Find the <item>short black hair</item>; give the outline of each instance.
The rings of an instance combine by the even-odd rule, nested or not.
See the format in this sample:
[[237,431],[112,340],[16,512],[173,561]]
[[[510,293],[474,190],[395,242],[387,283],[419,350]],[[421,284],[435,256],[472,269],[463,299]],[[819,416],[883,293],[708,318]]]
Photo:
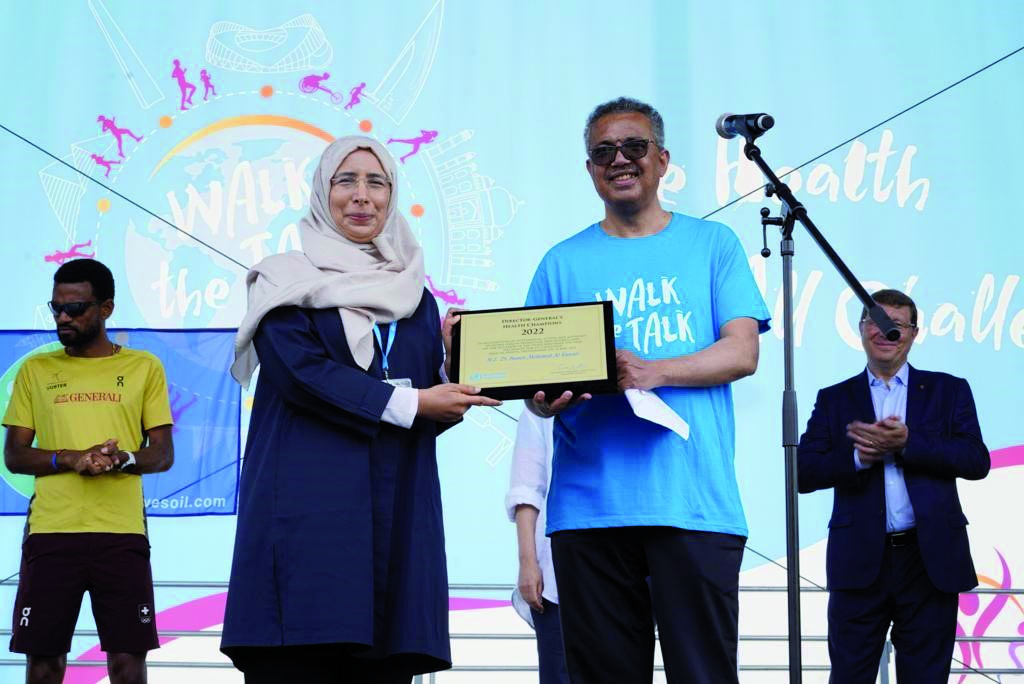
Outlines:
[[93,259],[84,258],[69,261],[60,266],[54,274],[54,284],[67,284],[87,282],[91,285],[93,295],[97,301],[102,302],[113,299],[115,294],[115,285],[111,271],[102,263]]
[[[906,307],[910,309],[910,324],[916,327],[918,316],[917,308],[913,300],[907,295],[899,290],[891,289],[883,289],[871,294],[877,304],[898,307]],[[867,318],[867,309],[862,309],[861,319]]]
[[656,145],[660,148],[664,149],[664,125],[662,117],[655,108],[650,105],[635,99],[626,97],[621,97],[598,105],[591,113],[587,119],[584,131],[584,143],[589,152],[591,130],[597,121],[607,115],[627,113],[638,113],[643,115],[649,120]]

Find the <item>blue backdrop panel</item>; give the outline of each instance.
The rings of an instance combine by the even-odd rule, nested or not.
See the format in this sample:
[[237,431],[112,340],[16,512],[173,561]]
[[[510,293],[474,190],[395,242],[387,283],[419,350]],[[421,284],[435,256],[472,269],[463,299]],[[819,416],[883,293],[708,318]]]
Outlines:
[[[146,513],[152,516],[231,514],[235,512],[239,466],[241,390],[226,371],[233,357],[233,330],[110,330],[111,338],[123,346],[152,352],[164,363],[174,426],[175,464],[168,472],[143,476]],[[35,331],[0,331],[0,367],[3,371],[0,393],[0,409],[6,410],[14,377],[23,360],[33,354],[60,348],[52,334]],[[0,515],[25,514],[32,490],[32,477],[13,475],[0,465],[4,482],[0,485]]]

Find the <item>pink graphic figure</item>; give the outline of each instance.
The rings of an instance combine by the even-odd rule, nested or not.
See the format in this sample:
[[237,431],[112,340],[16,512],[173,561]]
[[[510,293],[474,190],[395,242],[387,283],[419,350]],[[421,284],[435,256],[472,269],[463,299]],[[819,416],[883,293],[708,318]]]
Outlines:
[[429,143],[436,139],[438,135],[438,131],[425,130],[421,129],[421,135],[415,138],[409,139],[398,139],[390,138],[386,144],[390,144],[394,142],[399,142],[411,145],[413,150],[400,158],[400,162],[404,164],[406,159],[418,153],[421,145]]
[[428,284],[428,288],[432,295],[439,298],[448,305],[460,306],[465,304],[465,298],[459,298],[456,291],[452,289],[444,291],[437,289],[433,282],[431,276],[426,275],[426,280]]
[[118,148],[118,153],[121,158],[124,158],[123,145],[123,136],[126,134],[137,142],[141,141],[143,138],[134,134],[133,132],[126,128],[118,128],[115,121],[114,117],[108,118],[103,115],[99,115],[96,121],[101,123],[101,127],[102,131],[111,133],[116,140]]
[[203,100],[206,101],[209,95],[216,97],[217,94],[214,86],[211,81],[210,75],[206,69],[202,69],[200,73],[200,79],[204,86],[204,91]]
[[95,257],[95,252],[90,253],[86,253],[79,251],[83,248],[91,246],[91,240],[86,242],[73,245],[69,250],[65,251],[58,250],[51,254],[44,256],[44,262],[55,263],[62,266],[66,261],[76,258],[91,258]]
[[[986,630],[997,617],[1011,597],[1007,594],[1001,594],[995,596],[989,604],[981,613],[972,632],[972,636],[984,636]],[[1001,589],[1009,589],[1011,585],[1011,575],[1007,564],[1000,552],[995,550],[1000,561],[1002,572]],[[971,645],[975,660],[979,667],[983,667],[980,642],[973,642]]]
[[105,168],[105,177],[108,179],[113,165],[122,163],[118,160],[107,160],[102,155],[94,154],[90,154],[91,158],[95,161],[96,164]]
[[181,417],[186,411],[198,401],[199,395],[193,394],[192,398],[184,403],[182,400],[182,394],[176,386],[170,384],[169,389],[169,402],[174,424],[171,432],[177,432]]
[[[1024,669],[1024,663],[1017,655],[1017,651],[1024,648],[1024,641],[1012,642],[1009,647],[1009,654],[1016,667],[1019,669]],[[1018,626],[1017,630],[1020,635],[1024,636],[1024,622],[1021,622]]]
[[342,93],[333,91],[322,85],[322,82],[327,80],[331,77],[329,72],[325,72],[321,75],[315,74],[311,74],[302,78],[299,83],[299,88],[302,93],[310,94],[319,91],[325,92],[330,96],[332,103],[339,104],[344,97]]
[[361,96],[366,86],[365,82],[361,82],[358,86],[351,88],[349,92],[349,100],[343,109],[347,110],[351,109],[361,102]]
[[[1010,594],[1000,594],[995,596],[981,612],[971,632],[972,637],[983,637],[989,626],[994,622],[1010,599]],[[973,665],[979,668],[984,667],[981,651],[982,642],[969,642],[969,652],[965,651],[963,642],[958,645],[966,665]],[[978,612],[980,605],[980,598],[976,595],[960,595],[960,608],[966,615],[973,615]],[[1001,565],[1002,575],[999,585],[999,589],[1007,589],[1011,588],[1012,578],[1007,564],[1001,553],[995,549]],[[961,636],[966,636],[965,631],[958,621],[956,633]],[[962,675],[958,680],[958,684],[963,681],[966,675]]]
[[[976,614],[981,606],[978,594],[966,593],[959,595],[959,611],[966,616],[972,616]],[[956,645],[960,652],[960,657],[964,667],[970,668],[973,662],[971,644],[970,642],[957,641]],[[967,637],[967,632],[957,619],[955,632],[957,637]],[[967,675],[961,675],[957,684],[961,684]]]
[[188,108],[184,105],[192,105],[192,97],[196,90],[196,86],[186,80],[185,75],[186,69],[181,66],[180,60],[173,59],[174,68],[170,76],[177,81],[181,96],[180,109],[185,112]]

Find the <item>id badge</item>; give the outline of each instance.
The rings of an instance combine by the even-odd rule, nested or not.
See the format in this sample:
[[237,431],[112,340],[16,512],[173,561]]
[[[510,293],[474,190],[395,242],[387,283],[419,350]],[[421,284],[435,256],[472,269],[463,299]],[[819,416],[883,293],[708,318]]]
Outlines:
[[410,378],[389,378],[382,380],[386,383],[395,387],[412,388],[413,386]]

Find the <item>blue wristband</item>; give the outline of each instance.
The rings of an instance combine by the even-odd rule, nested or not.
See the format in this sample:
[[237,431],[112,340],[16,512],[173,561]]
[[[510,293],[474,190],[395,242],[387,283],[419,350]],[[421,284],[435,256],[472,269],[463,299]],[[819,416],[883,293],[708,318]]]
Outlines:
[[52,453],[51,464],[54,471],[58,471],[57,458],[57,452]]

